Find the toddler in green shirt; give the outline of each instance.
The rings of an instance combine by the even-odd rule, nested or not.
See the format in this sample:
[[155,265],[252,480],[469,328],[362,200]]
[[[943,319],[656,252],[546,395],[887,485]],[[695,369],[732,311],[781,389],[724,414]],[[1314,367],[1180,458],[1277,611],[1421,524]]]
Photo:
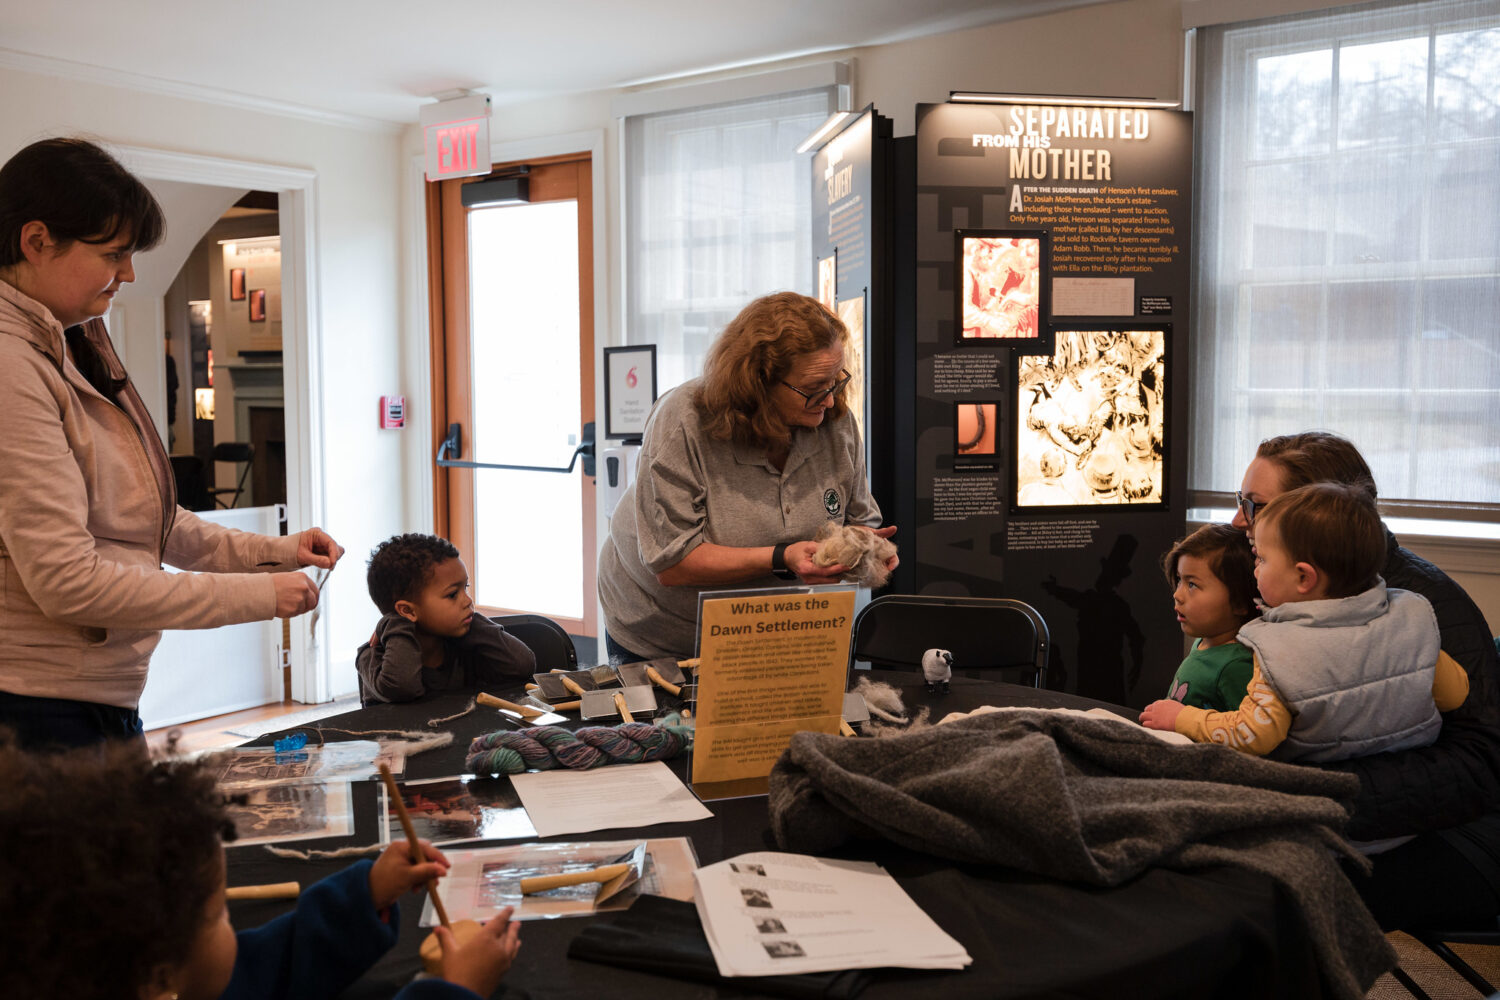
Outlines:
[[1185,704],[1214,711],[1228,711],[1239,707],[1254,670],[1252,650],[1236,641],[1240,626],[1260,615],[1255,603],[1256,589],[1252,549],[1244,533],[1224,523],[1204,526],[1177,542],[1161,561],[1172,590],[1173,605],[1183,633],[1197,639],[1174,675],[1167,697]]

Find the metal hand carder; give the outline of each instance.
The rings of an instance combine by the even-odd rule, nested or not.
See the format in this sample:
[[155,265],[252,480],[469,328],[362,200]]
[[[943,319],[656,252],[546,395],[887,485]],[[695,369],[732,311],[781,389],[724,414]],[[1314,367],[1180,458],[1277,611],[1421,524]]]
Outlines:
[[853,724],[867,722],[871,715],[864,699],[860,694],[853,692],[848,692],[844,696],[841,714],[841,732],[846,736],[852,736],[856,735]]
[[619,666],[617,670],[622,683],[628,686],[647,686],[654,684],[673,696],[681,696],[682,688],[688,682],[677,662],[674,658],[660,658],[647,661]]
[[566,717],[556,713],[532,706],[511,702],[482,692],[475,697],[477,704],[497,709],[509,718],[518,719],[528,726],[552,725],[567,721]]
[[581,700],[581,716],[586,720],[603,717],[617,716],[626,721],[635,721],[633,715],[644,714],[649,718],[655,711],[657,706],[654,689],[642,686],[628,686],[623,688],[585,692]]
[[593,869],[561,873],[554,875],[525,877],[520,880],[520,890],[523,895],[529,895],[564,887],[594,882],[601,884],[594,900],[595,905],[602,904],[638,881],[644,872],[646,843],[641,842],[632,849],[611,862]]
[[585,692],[607,686],[620,684],[619,677],[612,666],[606,664],[574,671],[538,673],[533,675],[541,697],[548,702],[555,702],[582,697]]

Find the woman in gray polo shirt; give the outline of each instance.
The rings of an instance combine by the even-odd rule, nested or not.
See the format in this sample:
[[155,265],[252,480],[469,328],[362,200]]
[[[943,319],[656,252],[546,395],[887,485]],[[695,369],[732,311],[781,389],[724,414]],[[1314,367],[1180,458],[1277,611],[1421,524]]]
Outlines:
[[862,525],[888,538],[896,527],[880,528],[881,514],[869,491],[858,427],[846,404],[848,333],[841,321],[813,298],[785,291],[752,301],[724,330],[709,351],[703,376],[680,385],[659,400],[646,425],[637,478],[621,499],[600,557],[598,582],[611,658],[619,662],[693,654],[698,593],[709,589],[777,586],[777,573],[810,584],[835,583],[846,567],[813,565],[814,535],[826,521]]

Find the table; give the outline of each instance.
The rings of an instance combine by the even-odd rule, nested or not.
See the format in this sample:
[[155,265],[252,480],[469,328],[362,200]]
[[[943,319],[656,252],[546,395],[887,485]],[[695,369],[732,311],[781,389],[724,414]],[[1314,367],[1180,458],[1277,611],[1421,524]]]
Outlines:
[[[1189,874],[1156,869],[1112,890],[1070,884],[990,866],[953,864],[881,842],[864,845],[839,855],[883,864],[919,906],[966,947],[974,963],[961,973],[879,969],[863,996],[871,999],[935,997],[947,1000],[1052,997],[1317,997],[1323,991],[1311,945],[1300,935],[1291,903],[1270,879],[1237,868]],[[755,997],[754,979],[737,980],[734,988],[704,985],[567,959],[568,943],[593,917],[525,922],[522,949],[499,997],[563,998]],[[770,837],[764,797],[710,802],[713,819],[634,830],[605,830],[550,839],[605,840],[638,837],[690,837],[702,865],[752,851],[776,849]],[[871,676],[897,685],[910,709],[931,706],[935,717],[988,704],[1106,709],[1133,720],[1135,711],[1061,693],[957,676],[947,697],[926,693],[920,675],[876,671]],[[416,949],[429,931],[417,926],[422,896],[413,893],[402,900],[402,928],[397,945],[344,996],[352,1000],[388,998],[421,968]],[[228,850],[229,885],[299,880],[305,886],[346,866],[349,860],[305,861],[278,859],[256,845]],[[328,729],[421,729],[427,719],[460,712],[467,698],[447,694],[421,703],[372,706],[313,724]],[[407,759],[406,780],[460,775],[468,743],[476,735],[506,727],[484,710],[446,724],[455,734],[455,743]],[[355,834],[341,840],[292,842],[296,849],[375,843],[376,781],[355,783]],[[254,927],[293,906],[290,901],[238,901],[230,904],[235,927]],[[685,775],[686,757],[671,762],[680,777]],[[520,690],[491,692],[517,699]]]

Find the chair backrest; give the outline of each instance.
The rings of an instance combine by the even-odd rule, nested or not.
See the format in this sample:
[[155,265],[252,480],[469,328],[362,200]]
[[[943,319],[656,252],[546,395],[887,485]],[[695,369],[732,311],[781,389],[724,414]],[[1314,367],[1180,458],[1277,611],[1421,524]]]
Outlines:
[[[254,446],[246,442],[220,442],[212,448],[211,457],[214,462],[220,462],[241,464],[236,485],[232,487],[210,488],[209,492],[220,506],[230,508],[237,506],[254,459]],[[232,498],[226,503],[221,497],[225,494],[230,494]]]
[[213,500],[208,492],[203,460],[196,455],[170,455],[170,463],[174,476],[178,503],[187,510],[194,511],[210,510],[213,506]]
[[851,649],[851,669],[854,661],[868,661],[875,667],[920,669],[923,652],[937,647],[951,652],[955,672],[985,669],[1018,668],[1030,672],[1035,687],[1043,687],[1050,653],[1050,634],[1046,623],[1036,609],[1022,601],[1000,598],[886,595],[872,600],[855,619]]
[[230,442],[217,443],[212,450],[212,457],[215,462],[249,463],[253,460],[254,448],[252,444],[245,442]]
[[495,617],[495,621],[534,651],[538,672],[560,669],[572,670],[578,667],[577,653],[571,639],[560,624],[544,616],[533,614],[515,614]]

